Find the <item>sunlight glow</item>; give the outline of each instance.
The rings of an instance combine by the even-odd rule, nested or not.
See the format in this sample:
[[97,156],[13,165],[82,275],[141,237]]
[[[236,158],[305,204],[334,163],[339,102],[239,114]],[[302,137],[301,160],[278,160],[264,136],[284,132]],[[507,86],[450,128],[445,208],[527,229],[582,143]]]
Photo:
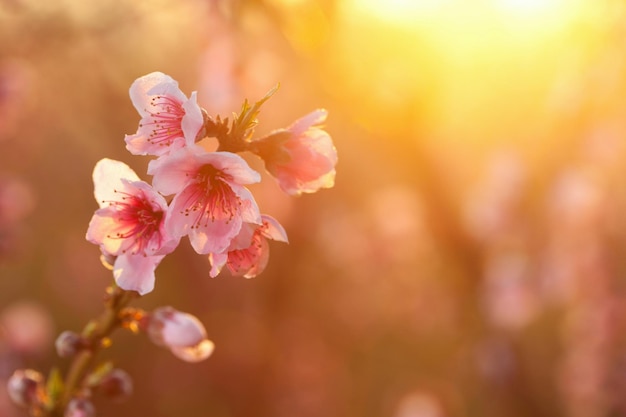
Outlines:
[[565,6],[564,1],[560,0],[497,0],[496,4],[503,9],[516,13],[542,13],[555,11],[561,7]]
[[411,23],[414,19],[424,17],[441,10],[453,2],[449,0],[359,0],[351,1],[353,8],[377,17],[382,20],[392,23]]
[[[362,125],[373,132],[377,126],[402,126],[401,120],[411,118],[412,112],[419,112],[420,130],[428,123],[442,136],[460,136],[449,132],[464,131],[464,137],[469,136],[464,126],[483,126],[484,130],[476,138],[502,135],[490,121],[497,112],[501,120],[515,121],[519,114],[541,108],[542,94],[547,95],[552,81],[572,57],[571,48],[563,48],[573,35],[591,39],[592,34],[582,30],[579,23],[587,18],[591,0],[340,0],[338,12],[337,50],[351,50],[350,54],[341,53],[330,62],[341,80],[337,82],[345,91],[335,92],[341,98],[368,91],[370,100],[350,104]],[[501,96],[515,97],[517,107],[526,106],[524,112],[509,110],[515,107],[495,107]],[[521,92],[518,88],[521,82],[526,86]],[[372,111],[377,117],[370,117]]]
[[373,17],[381,21],[396,25],[403,25],[408,26],[431,18],[435,16],[443,16],[458,15],[466,13],[470,15],[482,14],[488,16],[514,20],[532,18],[535,22],[540,21],[544,24],[548,21],[555,21],[560,20],[574,10],[579,2],[578,0],[492,0],[483,1],[473,0],[344,0],[344,5],[355,12]]

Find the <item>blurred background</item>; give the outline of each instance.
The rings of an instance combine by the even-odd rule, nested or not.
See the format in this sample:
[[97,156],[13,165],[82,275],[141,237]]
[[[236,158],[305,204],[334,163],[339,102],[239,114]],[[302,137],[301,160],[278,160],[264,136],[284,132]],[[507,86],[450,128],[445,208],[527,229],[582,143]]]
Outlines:
[[[91,174],[95,162],[104,157],[125,161],[146,180],[147,157],[132,156],[125,150],[124,135],[136,132],[139,118],[127,94],[133,79],[156,70],[173,76],[187,95],[197,89],[200,103],[211,115],[237,113],[244,99],[257,100],[279,81],[282,87],[260,113],[257,136],[284,126],[319,106],[330,110],[327,126],[340,154],[335,188],[296,198],[284,196],[270,176],[252,188],[262,211],[280,219],[290,236],[290,245],[272,243],[270,264],[264,274],[251,280],[223,275],[211,280],[207,258],[194,254],[187,240],[158,267],[156,290],[136,303],[147,310],[166,304],[200,317],[217,348],[211,358],[199,364],[183,363],[142,336],[116,332],[113,346],[102,354],[133,375],[136,393],[123,405],[96,398],[99,416],[208,417],[523,417],[585,417],[626,416],[626,223],[626,142],[626,7],[621,0],[99,0],[0,0],[0,383],[16,368],[32,367],[43,371],[68,364],[53,352],[54,337],[65,329],[77,330],[102,310],[101,297],[112,276],[99,262],[99,249],[84,238],[95,204]],[[25,415],[8,403],[5,391],[0,389],[0,415],[10,417]],[[262,171],[262,163],[248,154],[250,165]]]

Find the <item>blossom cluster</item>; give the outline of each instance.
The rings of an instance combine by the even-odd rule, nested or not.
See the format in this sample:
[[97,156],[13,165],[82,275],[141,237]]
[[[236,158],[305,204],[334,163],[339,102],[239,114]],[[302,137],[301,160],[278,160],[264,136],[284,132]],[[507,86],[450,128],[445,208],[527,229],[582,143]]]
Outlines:
[[[17,369],[8,381],[8,392],[14,403],[27,408],[32,416],[63,417],[93,416],[96,410],[90,400],[96,390],[115,400],[129,396],[133,387],[129,374],[107,362],[92,369],[94,354],[111,343],[108,335],[117,327],[144,333],[157,345],[167,348],[177,357],[188,362],[198,362],[210,356],[214,348],[202,323],[194,316],[167,306],[150,312],[127,306],[132,298],[150,293],[155,287],[155,270],[161,261],[178,247],[182,238],[187,237],[194,250],[208,259],[210,276],[215,278],[226,266],[234,276],[255,277],[265,269],[269,256],[269,240],[288,242],[286,232],[277,220],[261,211],[251,192],[246,186],[261,181],[261,177],[238,153],[246,151],[258,155],[286,193],[293,195],[312,192],[333,186],[337,154],[330,136],[320,127],[327,115],[326,110],[316,110],[286,128],[276,130],[261,138],[252,139],[261,105],[275,93],[275,88],[252,106],[245,100],[239,114],[234,114],[232,120],[209,116],[198,104],[195,91],[188,99],[171,76],[156,72],[138,78],[130,87],[130,98],[141,119],[136,133],[125,137],[126,148],[131,154],[152,156],[147,172],[153,179],[150,183],[142,180],[126,163],[106,158],[97,162],[93,172],[94,194],[99,206],[89,223],[85,239],[99,246],[103,263],[112,270],[116,285],[107,289],[106,310],[100,318],[89,322],[82,332],[64,331],[55,339],[58,356],[74,360],[64,380],[58,370],[52,370],[46,379],[39,371]],[[200,142],[207,137],[217,139],[219,146],[212,152]]]
[[[286,193],[293,195],[312,192],[333,186],[337,154],[330,136],[320,126],[326,119],[326,110],[316,110],[286,128],[276,130],[259,139],[252,139],[260,107],[276,90],[251,106],[245,101],[239,114],[235,114],[232,121],[210,116],[198,105],[195,91],[188,97],[180,90],[176,81],[164,73],[156,72],[138,78],[130,87],[130,99],[141,117],[137,133],[125,136],[126,148],[131,154],[157,157],[149,162],[147,174],[152,176],[151,184],[141,180],[131,168],[119,161],[103,159],[96,164],[93,174],[95,197],[100,207],[91,218],[86,238],[99,246],[104,258],[111,264],[117,286],[143,295],[153,291],[155,284],[155,269],[165,256],[173,251],[186,235],[197,254],[206,255],[211,265],[210,274],[214,278],[226,265],[232,274],[251,278],[262,272],[267,263],[269,252],[268,239],[287,242],[286,232],[277,220],[261,212],[247,185],[259,182],[261,178],[237,152],[247,151],[262,157],[266,168]],[[217,151],[209,151],[198,142],[206,137],[215,137],[219,143]]]

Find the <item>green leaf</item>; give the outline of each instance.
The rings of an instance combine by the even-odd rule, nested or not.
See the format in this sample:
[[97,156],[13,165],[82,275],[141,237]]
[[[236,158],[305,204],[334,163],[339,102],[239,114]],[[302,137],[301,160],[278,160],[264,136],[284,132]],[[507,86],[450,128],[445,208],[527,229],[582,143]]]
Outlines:
[[61,396],[64,390],[64,385],[62,377],[60,372],[58,368],[52,368],[48,377],[46,384],[46,398],[44,404],[46,409],[51,410],[54,408]]
[[278,91],[280,84],[276,84],[273,88],[268,91],[265,96],[251,106],[246,98],[243,103],[241,111],[239,115],[234,117],[231,133],[232,133],[239,137],[246,142],[252,134],[252,129],[256,126],[257,122],[256,119],[260,111],[261,106],[268,100]]
[[93,388],[99,385],[104,377],[110,373],[113,369],[113,364],[110,360],[101,364],[90,374],[88,376],[86,380],[86,385]]
[[89,338],[89,337],[93,335],[94,331],[98,328],[98,324],[96,320],[91,320],[85,327],[82,332],[82,336]]

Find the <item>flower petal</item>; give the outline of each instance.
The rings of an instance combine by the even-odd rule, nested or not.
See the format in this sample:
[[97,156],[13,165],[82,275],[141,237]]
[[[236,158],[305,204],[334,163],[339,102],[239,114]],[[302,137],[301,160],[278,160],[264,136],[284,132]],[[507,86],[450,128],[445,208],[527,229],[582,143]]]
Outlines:
[[240,210],[240,215],[243,222],[247,223],[260,224],[262,223],[259,208],[251,192],[246,188],[242,186],[231,185],[233,191],[241,201]]
[[326,119],[328,114],[327,110],[323,109],[318,109],[299,119],[287,128],[289,130],[295,135],[299,135],[303,134],[306,130],[313,126],[318,126],[323,123]]
[[190,314],[177,311],[172,309],[172,314],[170,314],[163,321],[163,326],[161,332],[162,342],[169,347],[183,347],[194,346],[206,339],[206,331],[202,323],[194,316]]
[[190,230],[189,237],[191,244],[195,251],[199,254],[219,253],[225,251],[230,244],[232,238],[236,236],[241,227],[242,222],[241,217],[235,216],[232,220],[227,218],[217,219],[214,221],[200,225]]
[[228,259],[228,253],[209,253],[208,257],[211,267],[210,276],[213,278],[219,274],[226,263]]
[[146,117],[150,114],[148,110],[152,96],[159,94],[167,94],[172,95],[182,102],[188,98],[178,89],[178,83],[169,76],[160,72],[152,72],[135,80],[131,86],[129,92],[131,100],[135,108],[142,117]]
[[186,145],[191,146],[195,144],[195,139],[204,123],[203,115],[199,106],[197,103],[197,92],[193,91],[190,98],[183,103],[183,108],[185,112],[185,116],[183,118],[181,123],[184,136],[186,140]]
[[153,175],[153,187],[164,195],[169,195],[174,194],[183,189],[190,179],[194,179],[198,171],[202,164],[195,156],[199,151],[185,147],[164,157],[149,162],[147,174]]
[[140,295],[144,295],[150,292],[154,289],[155,281],[155,270],[158,265],[164,256],[149,256],[124,254],[117,257],[114,266],[113,274],[116,282],[119,287],[128,291],[137,291]]
[[119,190],[124,188],[123,180],[132,181],[140,181],[139,177],[129,166],[122,162],[106,158],[104,158],[97,162],[92,175],[94,183],[94,196],[100,207],[105,207],[108,201],[116,200],[115,190]]
[[268,215],[262,215],[262,219],[263,225],[261,228],[261,234],[268,238],[278,241],[288,243],[288,238],[285,230],[281,224],[274,218]]
[[252,169],[242,157],[236,154],[229,152],[207,152],[197,156],[198,160],[203,165],[210,165],[223,172],[229,177],[228,182],[239,184],[251,184],[260,182],[261,178],[260,174]]

